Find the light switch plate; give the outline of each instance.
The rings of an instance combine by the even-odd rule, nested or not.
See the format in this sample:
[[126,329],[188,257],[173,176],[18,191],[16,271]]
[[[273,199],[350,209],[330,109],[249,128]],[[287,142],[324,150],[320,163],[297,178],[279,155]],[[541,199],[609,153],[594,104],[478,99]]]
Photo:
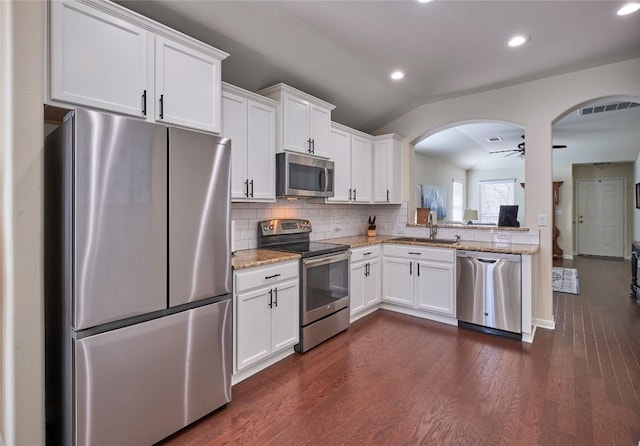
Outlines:
[[547,226],[547,215],[545,214],[538,214],[538,226]]

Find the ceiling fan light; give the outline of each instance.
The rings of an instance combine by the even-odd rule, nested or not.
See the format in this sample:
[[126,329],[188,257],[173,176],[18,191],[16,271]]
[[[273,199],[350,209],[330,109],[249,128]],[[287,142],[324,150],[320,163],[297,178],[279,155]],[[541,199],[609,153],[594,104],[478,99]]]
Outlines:
[[631,14],[639,10],[640,10],[640,3],[634,2],[632,3],[628,3],[619,8],[616,13],[618,16],[622,16]]
[[516,35],[511,38],[506,44],[510,47],[517,47],[522,45],[526,43],[530,40],[530,37],[525,35]]

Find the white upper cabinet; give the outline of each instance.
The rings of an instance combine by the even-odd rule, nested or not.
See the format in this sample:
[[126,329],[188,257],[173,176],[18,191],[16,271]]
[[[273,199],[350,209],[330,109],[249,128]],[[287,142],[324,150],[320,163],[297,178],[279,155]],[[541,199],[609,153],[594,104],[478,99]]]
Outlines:
[[375,180],[373,183],[373,201],[377,203],[390,203],[399,204],[401,201],[401,147],[402,137],[394,134],[375,136],[373,148],[373,177]]
[[334,162],[334,196],[326,199],[327,201],[336,202],[350,202],[352,197],[351,176],[351,137],[350,133],[333,126],[330,133],[330,149],[329,153],[330,157]]
[[213,133],[220,133],[220,119],[221,61],[229,55],[111,2],[99,2],[64,0],[48,2],[50,14],[49,31],[49,71],[46,103],[57,105],[62,103],[86,106]]
[[362,203],[371,203],[372,195],[372,140],[370,136],[337,123],[332,123],[330,135],[329,156],[334,162],[334,197],[327,198],[327,202]]
[[231,197],[233,201],[275,201],[275,169],[276,119],[277,103],[269,99],[228,84],[223,83],[222,102],[222,135],[231,139],[232,159]]
[[331,121],[331,112],[335,106],[284,84],[278,84],[262,90],[258,93],[280,102],[277,124],[277,152],[289,151],[329,158],[329,148]]
[[220,133],[220,105],[221,61],[217,58],[205,53],[200,52],[171,40],[156,36],[155,43],[155,96],[157,103],[155,116],[157,121],[216,133]]
[[146,30],[129,22],[110,15],[105,12],[78,2],[55,1],[50,3],[50,95],[52,100],[84,105],[140,117],[145,115],[145,94],[149,101],[151,93],[147,84],[147,46],[148,34]]
[[363,202],[367,203],[371,201],[372,196],[371,192],[372,186],[372,142],[370,138],[359,136],[354,134],[351,138],[351,162],[353,197],[353,202]]

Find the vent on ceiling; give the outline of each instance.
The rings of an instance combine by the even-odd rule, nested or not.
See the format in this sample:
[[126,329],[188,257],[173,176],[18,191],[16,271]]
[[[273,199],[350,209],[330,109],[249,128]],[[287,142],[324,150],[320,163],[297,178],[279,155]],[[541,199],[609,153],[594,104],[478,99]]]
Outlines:
[[498,136],[494,137],[492,137],[486,138],[487,141],[492,143],[494,142],[498,142],[503,140],[503,138]]
[[580,115],[588,115],[605,112],[628,109],[638,107],[640,106],[640,103],[632,102],[619,102],[610,104],[587,107],[580,109]]

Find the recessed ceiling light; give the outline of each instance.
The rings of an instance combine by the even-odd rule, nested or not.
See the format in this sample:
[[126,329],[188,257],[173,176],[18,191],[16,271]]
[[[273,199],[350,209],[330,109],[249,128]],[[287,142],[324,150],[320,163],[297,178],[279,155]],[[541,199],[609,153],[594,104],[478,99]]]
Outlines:
[[640,10],[640,3],[639,3],[633,2],[635,3],[628,3],[621,7],[617,10],[616,14],[620,16],[628,15]]
[[530,40],[529,36],[523,35],[517,35],[513,37],[507,42],[508,46],[513,47],[521,46],[522,45]]
[[404,72],[400,71],[401,70],[397,70],[393,72],[392,72],[390,76],[392,80],[398,80],[403,79],[405,75]]

